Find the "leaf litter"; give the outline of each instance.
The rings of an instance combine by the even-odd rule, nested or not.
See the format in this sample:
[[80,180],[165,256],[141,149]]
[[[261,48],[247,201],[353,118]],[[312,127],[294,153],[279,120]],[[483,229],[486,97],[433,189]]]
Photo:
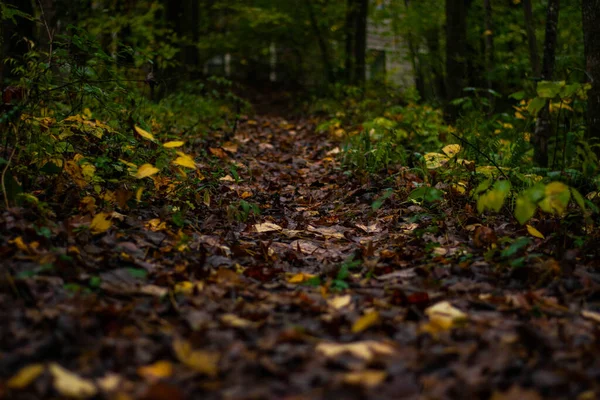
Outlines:
[[[549,246],[550,221],[533,221],[523,229],[507,217],[482,218],[466,200],[456,199],[433,206],[408,200],[408,192],[422,183],[405,168],[394,176],[346,174],[336,158],[340,143],[315,132],[316,121],[264,115],[241,120],[237,135],[221,147],[205,144],[216,161],[210,167],[179,151],[172,165],[209,177],[222,170],[215,188],[188,195],[194,212],[180,213],[172,207],[173,190],[152,164],[130,167],[137,178],[151,180],[155,191],[165,194],[164,204],[150,204],[134,211],[125,206],[129,199],[142,203],[144,192],[109,194],[123,206],[108,210],[93,198],[82,200],[77,212],[60,222],[47,221],[43,231],[32,210],[11,208],[0,215],[2,268],[0,280],[0,398],[23,399],[36,398],[205,399],[325,399],[336,397],[347,399],[566,398],[588,399],[600,397],[600,273],[597,261],[573,250],[556,257]],[[66,170],[85,186],[88,173],[75,161]],[[155,141],[150,132],[134,127],[141,139]],[[448,147],[437,158],[452,158],[456,150]],[[164,142],[166,148],[181,148],[184,141]]]

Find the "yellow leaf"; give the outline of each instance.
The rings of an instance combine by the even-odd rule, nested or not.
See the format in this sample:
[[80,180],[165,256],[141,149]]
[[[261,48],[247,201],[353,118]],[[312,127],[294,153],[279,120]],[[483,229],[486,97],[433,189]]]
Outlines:
[[138,375],[149,380],[158,380],[170,377],[173,373],[173,367],[172,363],[168,361],[162,360],[146,366],[140,367],[137,370]]
[[135,176],[137,179],[141,179],[155,174],[160,171],[159,170],[159,169],[150,164],[147,163],[140,166]]
[[526,225],[527,230],[530,235],[537,238],[544,239],[545,239],[545,237],[542,233],[532,226],[530,225]]
[[436,326],[444,330],[450,329],[457,323],[467,318],[466,314],[460,310],[454,307],[447,301],[442,301],[426,309],[425,312],[429,317],[431,323]]
[[448,162],[448,158],[449,157],[444,154],[438,153],[426,153],[424,156],[425,161],[428,169],[436,169],[444,165]]
[[451,158],[457,155],[461,150],[461,146],[458,144],[452,144],[445,146],[442,150],[442,152],[450,158]]
[[339,310],[346,307],[350,305],[352,300],[351,295],[345,295],[343,296],[337,296],[330,299],[327,302],[329,306],[337,310]]
[[139,202],[141,201],[142,194],[144,190],[144,187],[139,187],[136,192],[135,198],[136,196],[136,201]]
[[314,274],[302,273],[297,273],[287,279],[287,282],[293,284],[297,284],[305,282],[315,276]]
[[194,291],[199,292],[203,290],[204,286],[203,282],[197,282],[183,281],[175,284],[174,288],[174,292],[186,295],[190,295],[196,292]]
[[163,147],[168,148],[175,148],[183,146],[186,143],[183,141],[168,141],[170,142],[165,142],[163,145]]
[[484,31],[484,36],[489,36],[493,34],[493,32],[492,31],[488,29],[489,30]]
[[387,377],[387,372],[383,371],[371,370],[367,370],[363,371],[359,371],[349,372],[344,375],[344,382],[351,385],[358,385],[366,387],[375,387],[382,383]]
[[6,384],[8,388],[15,389],[22,389],[30,385],[34,381],[42,374],[44,370],[44,366],[41,364],[32,364],[22,368],[12,377],[8,380]]
[[111,214],[107,213],[99,213],[94,216],[91,223],[90,229],[93,234],[99,234],[105,232],[112,226],[112,222],[110,218]]
[[194,350],[188,341],[181,339],[175,339],[173,343],[173,349],[179,361],[188,367],[200,373],[213,377],[217,375],[218,371],[218,363],[221,356],[217,353],[212,351]]
[[97,388],[92,381],[83,378],[63,368],[59,365],[53,362],[48,368],[54,379],[53,383],[56,391],[61,395],[65,397],[80,399],[89,398],[95,396],[97,392]]
[[152,231],[156,232],[161,230],[165,230],[167,228],[166,223],[166,222],[160,220],[160,218],[155,218],[150,220],[145,224],[146,228],[150,229]]
[[256,326],[256,323],[246,319],[239,317],[234,314],[225,314],[221,316],[221,321],[225,324],[232,327],[237,328],[252,328]]
[[15,244],[18,249],[22,251],[27,252],[29,251],[29,248],[21,236],[18,236],[18,237],[14,239],[9,241],[10,244]]
[[350,343],[341,343],[327,342],[319,343],[316,347],[316,351],[328,358],[333,358],[339,355],[347,353],[366,361],[371,361],[376,355],[392,355],[396,353],[396,349],[391,345],[383,342],[379,342],[372,340]]
[[378,323],[379,321],[379,313],[376,311],[370,311],[365,314],[355,321],[351,329],[352,333],[359,333]]
[[137,126],[134,126],[135,131],[143,138],[147,139],[148,140],[153,141],[155,140],[154,136],[150,133]]
[[194,161],[192,157],[188,155],[181,153],[180,154],[176,159],[172,161],[173,164],[182,166],[194,169],[196,169],[196,166]]
[[256,232],[261,233],[277,231],[281,231],[283,228],[280,226],[276,224],[268,222],[264,222],[266,223],[256,224],[254,227],[256,231]]

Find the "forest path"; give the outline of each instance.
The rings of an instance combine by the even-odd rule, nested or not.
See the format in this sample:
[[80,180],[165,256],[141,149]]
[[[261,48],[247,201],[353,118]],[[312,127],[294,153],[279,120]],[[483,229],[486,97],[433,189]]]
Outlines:
[[[594,398],[600,394],[600,344],[599,314],[590,311],[581,315],[580,303],[597,295],[597,277],[582,270],[552,284],[562,266],[546,256],[517,270],[485,261],[484,250],[501,236],[518,228],[500,220],[493,230],[482,225],[460,200],[432,210],[401,198],[418,178],[408,173],[364,181],[343,172],[335,156],[337,145],[316,132],[312,121],[263,116],[242,121],[231,143],[206,149],[230,168],[215,188],[197,193],[199,206],[182,231],[166,223],[162,211],[149,208],[136,215],[127,215],[106,234],[95,236],[67,229],[56,233],[66,241],[52,250],[59,253],[53,272],[6,280],[0,293],[0,398],[23,399],[63,396],[126,399],[409,399],[482,398],[505,399]],[[38,248],[23,247],[7,256],[7,265],[15,275],[37,262],[45,243]],[[26,236],[31,233],[24,217],[11,210],[2,217],[3,229]],[[38,374],[20,374],[14,372],[29,366]],[[385,196],[389,187],[400,195]]]

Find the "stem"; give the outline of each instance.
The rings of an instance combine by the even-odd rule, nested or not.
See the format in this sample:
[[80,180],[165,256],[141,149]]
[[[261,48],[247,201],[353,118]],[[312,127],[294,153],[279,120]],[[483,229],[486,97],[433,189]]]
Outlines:
[[10,208],[9,207],[8,195],[6,190],[5,181],[5,176],[8,169],[10,165],[12,159],[16,151],[17,147],[16,144],[2,172],[0,182],[4,197],[4,200],[6,209]]

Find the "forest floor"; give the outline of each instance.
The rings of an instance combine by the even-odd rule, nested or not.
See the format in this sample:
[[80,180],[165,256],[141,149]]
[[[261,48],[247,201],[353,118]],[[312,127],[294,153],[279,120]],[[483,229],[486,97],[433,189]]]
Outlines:
[[[236,175],[221,179],[206,204],[188,215],[188,225],[181,231],[165,221],[162,207],[119,213],[109,231],[96,235],[79,228],[75,216],[54,226],[50,238],[40,234],[30,210],[13,208],[1,214],[0,260],[0,399],[89,398],[167,400],[192,399],[524,399],[594,399],[600,397],[600,281],[599,260],[582,260],[574,250],[552,258],[549,254],[550,239],[527,237],[527,231],[506,215],[484,219],[474,211],[470,199],[455,198],[430,208],[384,191],[390,187],[399,193],[412,190],[421,180],[407,170],[388,177],[359,178],[343,171],[335,157],[340,145],[315,132],[315,121],[266,115],[242,119],[232,142],[213,152],[236,165]],[[543,233],[553,232],[552,220],[537,225]],[[523,257],[520,267],[509,265],[517,257]],[[488,251],[505,247],[490,258]],[[54,268],[40,271],[50,261]]]

